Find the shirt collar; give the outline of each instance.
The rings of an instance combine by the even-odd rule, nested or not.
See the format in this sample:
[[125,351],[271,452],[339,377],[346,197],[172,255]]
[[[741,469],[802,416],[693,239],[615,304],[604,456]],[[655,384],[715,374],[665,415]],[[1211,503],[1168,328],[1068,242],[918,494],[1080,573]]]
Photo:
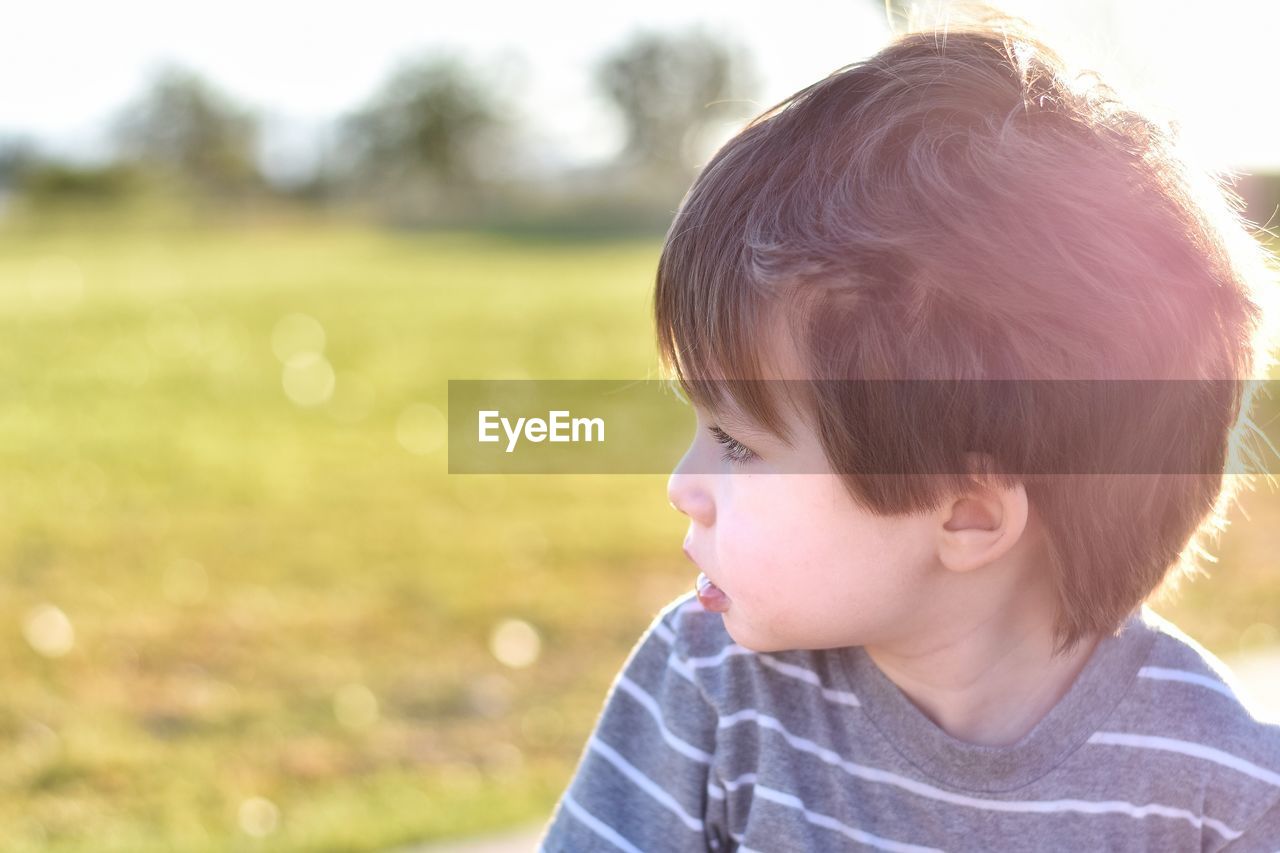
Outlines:
[[834,668],[836,676],[855,694],[871,723],[911,764],[934,779],[954,788],[989,793],[1012,791],[1046,775],[1092,735],[1117,706],[1137,676],[1159,632],[1149,621],[1154,618],[1145,603],[1127,618],[1118,632],[1102,637],[1067,692],[1033,728],[1014,745],[988,746],[958,740],[936,724],[879,668],[861,645],[841,650],[841,665]]

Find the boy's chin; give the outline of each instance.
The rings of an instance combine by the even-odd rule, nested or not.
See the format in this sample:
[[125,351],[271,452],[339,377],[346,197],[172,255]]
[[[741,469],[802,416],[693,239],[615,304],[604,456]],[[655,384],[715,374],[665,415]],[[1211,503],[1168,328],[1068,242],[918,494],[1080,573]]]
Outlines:
[[732,606],[729,611],[722,615],[723,622],[727,632],[736,645],[757,653],[780,652],[800,648],[800,645],[784,643],[781,638],[773,637],[753,629],[748,625],[744,625],[737,617]]
[[833,642],[812,636],[785,636],[770,632],[758,630],[741,618],[741,613],[731,608],[722,617],[726,631],[735,644],[757,653],[764,653],[794,651],[809,651],[856,645],[859,641],[840,638]]

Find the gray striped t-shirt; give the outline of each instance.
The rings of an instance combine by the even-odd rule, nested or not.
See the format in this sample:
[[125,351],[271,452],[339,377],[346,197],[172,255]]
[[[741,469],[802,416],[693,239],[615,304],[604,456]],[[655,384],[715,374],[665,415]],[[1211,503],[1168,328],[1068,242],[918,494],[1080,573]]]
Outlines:
[[686,595],[665,608],[637,644],[611,688],[602,713],[542,840],[544,851],[807,851],[844,850],[931,851],[1125,851],[1269,853],[1280,851],[1280,726],[1249,712],[1224,664],[1144,604],[1117,635],[1104,637],[1066,694],[1024,738],[1009,747],[990,747],[958,741],[936,725],[883,674],[861,647],[762,654],[740,647],[726,634],[721,617]]

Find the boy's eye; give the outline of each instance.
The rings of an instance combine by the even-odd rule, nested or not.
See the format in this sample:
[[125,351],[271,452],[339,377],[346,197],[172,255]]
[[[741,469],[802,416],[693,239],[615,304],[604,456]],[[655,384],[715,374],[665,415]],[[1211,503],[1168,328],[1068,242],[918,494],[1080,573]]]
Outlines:
[[742,464],[756,458],[756,454],[751,450],[726,433],[719,426],[710,426],[709,430],[716,440],[725,448],[721,455],[722,460],[734,464]]

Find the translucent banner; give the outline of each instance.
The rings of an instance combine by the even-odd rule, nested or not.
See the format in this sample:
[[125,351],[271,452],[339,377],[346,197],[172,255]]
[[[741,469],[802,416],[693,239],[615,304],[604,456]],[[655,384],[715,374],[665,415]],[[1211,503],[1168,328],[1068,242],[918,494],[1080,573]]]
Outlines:
[[[448,386],[448,469],[450,473],[669,473],[678,465],[687,473],[746,474],[846,473],[863,474],[938,474],[971,471],[971,454],[982,454],[996,470],[1019,475],[1088,474],[1274,474],[1280,465],[1280,409],[1270,380],[858,380],[705,380],[687,390],[668,380],[450,380]],[[770,404],[780,419],[771,430],[763,418]]]

